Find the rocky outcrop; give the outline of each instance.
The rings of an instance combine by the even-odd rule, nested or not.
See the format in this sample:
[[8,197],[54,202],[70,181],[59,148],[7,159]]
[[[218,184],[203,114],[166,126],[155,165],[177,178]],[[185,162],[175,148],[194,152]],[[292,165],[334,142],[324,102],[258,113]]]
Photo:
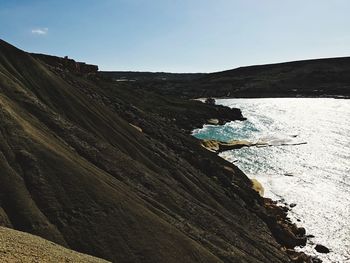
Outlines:
[[33,57],[38,59],[42,61],[58,72],[62,71],[66,71],[70,72],[74,74],[83,75],[93,75],[97,74],[98,70],[98,66],[94,65],[87,64],[84,62],[77,62],[74,60],[67,57],[60,57],[41,54],[32,54]]
[[264,198],[264,205],[268,211],[268,215],[265,219],[269,225],[272,232],[274,236],[278,241],[281,244],[287,248],[291,249],[297,246],[305,246],[307,241],[305,229],[297,227],[297,225],[291,222],[287,214],[288,208],[277,205],[277,202],[270,200],[272,199]]
[[245,147],[250,147],[254,146],[259,147],[280,146],[291,145],[300,145],[308,143],[306,142],[299,142],[287,141],[283,140],[277,143],[273,141],[269,142],[270,141],[261,141],[259,140],[255,142],[251,142],[246,140],[231,140],[226,142],[217,140],[201,140],[201,145],[208,150],[214,152],[221,152],[235,149],[239,149]]
[[215,152],[220,152],[235,149],[239,149],[243,147],[245,147],[256,146],[257,144],[244,140],[233,140],[228,142],[224,142],[216,140],[202,140],[201,143],[202,146],[208,150]]
[[326,247],[322,245],[318,244],[315,246],[315,250],[320,253],[328,253],[331,251]]

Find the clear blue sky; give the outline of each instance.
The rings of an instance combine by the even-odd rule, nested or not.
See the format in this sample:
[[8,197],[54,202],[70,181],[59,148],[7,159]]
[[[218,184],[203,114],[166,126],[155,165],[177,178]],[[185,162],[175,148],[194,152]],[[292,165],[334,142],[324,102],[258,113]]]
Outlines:
[[26,51],[45,53],[62,56],[67,55],[75,59],[99,65],[102,70],[129,70],[185,72],[211,72],[234,68],[239,66],[324,57],[350,56],[350,0],[55,0],[0,0],[0,37]]

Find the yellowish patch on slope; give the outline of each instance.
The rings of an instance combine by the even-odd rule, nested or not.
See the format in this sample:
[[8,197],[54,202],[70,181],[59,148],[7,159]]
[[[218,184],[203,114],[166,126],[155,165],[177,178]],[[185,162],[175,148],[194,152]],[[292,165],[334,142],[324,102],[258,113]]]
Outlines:
[[263,197],[264,195],[264,188],[260,182],[256,179],[251,179],[252,184],[252,188],[257,192],[259,193],[259,195]]
[[54,243],[39,237],[26,233],[7,228],[0,227],[0,262],[8,263],[19,262],[40,262],[44,263],[49,262],[55,263],[59,262],[80,263],[107,263],[108,261],[70,250]]

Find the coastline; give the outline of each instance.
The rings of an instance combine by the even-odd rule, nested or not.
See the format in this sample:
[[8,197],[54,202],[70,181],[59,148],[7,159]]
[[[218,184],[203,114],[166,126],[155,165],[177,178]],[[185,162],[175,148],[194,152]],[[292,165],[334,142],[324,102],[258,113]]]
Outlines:
[[[248,176],[241,171],[237,166],[225,160],[214,153],[215,159],[212,152],[205,149],[208,154],[206,161],[212,160],[216,163],[215,166],[219,166],[224,170],[231,172],[235,172],[239,171],[242,175],[248,179],[249,189],[241,189],[238,191],[249,191],[243,195],[253,195],[253,199],[256,203],[249,210],[258,217],[263,220],[270,230],[274,238],[280,246],[280,250],[285,253],[292,262],[318,263],[322,261],[317,258],[295,250],[294,246],[305,246],[307,240],[305,228],[299,227],[288,219],[288,209],[279,205],[278,202],[268,198],[261,197],[253,188],[251,181]],[[194,109],[186,112],[186,115],[177,115],[173,116],[169,114],[168,118],[172,120],[176,126],[188,135],[193,138],[191,134],[194,129],[201,128],[204,124],[212,121],[216,125],[223,125],[228,122],[233,121],[245,121],[246,119],[242,114],[240,109],[214,104],[206,104],[200,99],[193,99],[189,100],[195,103]],[[220,181],[226,187],[230,188],[230,194],[238,190],[236,185],[232,182],[228,182],[226,178],[214,178]],[[213,168],[199,160],[195,160],[203,170],[213,169]],[[200,140],[195,139],[198,146],[203,149]],[[188,144],[190,151],[199,151]],[[141,127],[145,125],[141,122],[136,122],[137,125]],[[224,162],[220,162],[214,161],[217,157]],[[246,200],[249,204],[252,200]],[[234,166],[233,170],[230,166]]]
[[[206,140],[212,138],[226,142],[235,139],[246,140],[252,142],[270,142],[274,147],[245,147],[239,150],[232,150],[220,152],[219,156],[237,165],[251,178],[256,178],[266,187],[265,196],[279,201],[282,206],[286,206],[291,209],[288,214],[292,222],[307,229],[308,242],[306,246],[301,248],[297,247],[296,251],[302,251],[309,255],[316,256],[324,262],[346,262],[349,258],[348,228],[349,187],[349,179],[347,171],[349,150],[347,146],[348,136],[350,101],[325,98],[314,99],[306,98],[293,98],[283,99],[267,98],[265,99],[224,99],[215,101],[221,105],[240,108],[247,119],[245,122],[232,122],[222,126],[204,125],[202,129],[195,130],[193,133],[196,138]],[[292,146],[279,146],[281,142],[296,142],[296,141],[308,143],[304,145]]]
[[[250,179],[251,183],[251,187],[257,194],[260,198],[260,203],[264,209],[260,210],[252,210],[252,212],[257,214],[267,224],[275,239],[281,246],[281,250],[288,254],[289,257],[292,262],[318,263],[323,261],[316,257],[312,256],[300,251],[295,250],[296,246],[303,247],[306,245],[308,237],[305,228],[294,223],[293,224],[288,215],[290,208],[284,206],[276,200],[272,200],[271,198],[267,198],[263,196],[264,187],[257,179]],[[254,146],[245,141],[234,141],[230,144],[213,140],[199,140],[202,147],[211,152],[218,155],[218,153],[231,149],[239,149],[243,147],[249,147]],[[211,123],[212,119],[208,119],[207,122],[212,125],[222,125],[227,122],[219,119]],[[200,98],[195,99],[204,103],[205,98]],[[224,98],[213,98],[216,99],[230,99],[226,97]],[[232,163],[223,158],[221,158],[229,163]]]
[[[93,72],[70,72],[71,67],[46,61],[36,58],[5,43],[0,42],[0,57],[5,69],[0,69],[6,78],[2,92],[3,113],[0,117],[3,124],[0,143],[12,146],[1,149],[2,189],[6,190],[0,200],[5,204],[0,210],[0,218],[11,227],[35,234],[79,251],[117,262],[148,262],[174,260],[171,262],[278,262],[303,261],[302,254],[292,254],[287,248],[298,242],[304,242],[292,232],[296,230],[286,220],[285,212],[269,200],[264,199],[253,189],[250,179],[235,165],[204,149],[194,137],[190,136],[191,130],[202,126],[208,119],[218,119],[218,125],[233,120],[244,120],[240,110],[222,106],[208,105],[178,97],[163,96],[123,82],[115,82],[100,78]],[[15,82],[19,76],[32,85],[26,85]],[[18,76],[12,72],[9,68],[16,68]],[[283,245],[276,242],[276,235]],[[25,178],[17,182],[13,178]]]
[[[320,94],[315,95],[295,94],[264,94],[260,96],[245,94],[247,95],[231,96],[213,96],[209,98],[218,99],[259,99],[276,98],[274,99],[281,98],[316,98],[314,99],[322,98],[343,99],[350,99],[350,95],[340,95]],[[205,98],[198,98],[193,100],[197,100],[201,101],[207,99]]]

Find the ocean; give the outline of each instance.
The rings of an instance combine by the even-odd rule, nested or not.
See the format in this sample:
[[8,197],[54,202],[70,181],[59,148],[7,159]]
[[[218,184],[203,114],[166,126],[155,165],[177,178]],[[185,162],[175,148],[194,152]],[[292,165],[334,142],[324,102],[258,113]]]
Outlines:
[[[350,100],[326,98],[268,98],[264,99],[217,99],[215,103],[227,106],[240,108],[247,120],[231,122],[221,126],[206,125],[201,129],[193,130],[193,136],[202,139],[215,139],[224,141],[244,139],[250,141],[267,143],[267,147],[249,147],[220,153],[221,157],[235,164],[251,178],[255,178],[262,183],[265,189],[265,196],[277,200],[282,204],[294,206],[289,213],[289,217],[300,227],[305,227],[308,235],[315,235],[308,242],[306,247],[297,249],[312,255],[316,255],[325,262],[350,262]],[[315,244],[321,244],[329,248],[331,252],[327,254],[317,253],[314,249]]]

